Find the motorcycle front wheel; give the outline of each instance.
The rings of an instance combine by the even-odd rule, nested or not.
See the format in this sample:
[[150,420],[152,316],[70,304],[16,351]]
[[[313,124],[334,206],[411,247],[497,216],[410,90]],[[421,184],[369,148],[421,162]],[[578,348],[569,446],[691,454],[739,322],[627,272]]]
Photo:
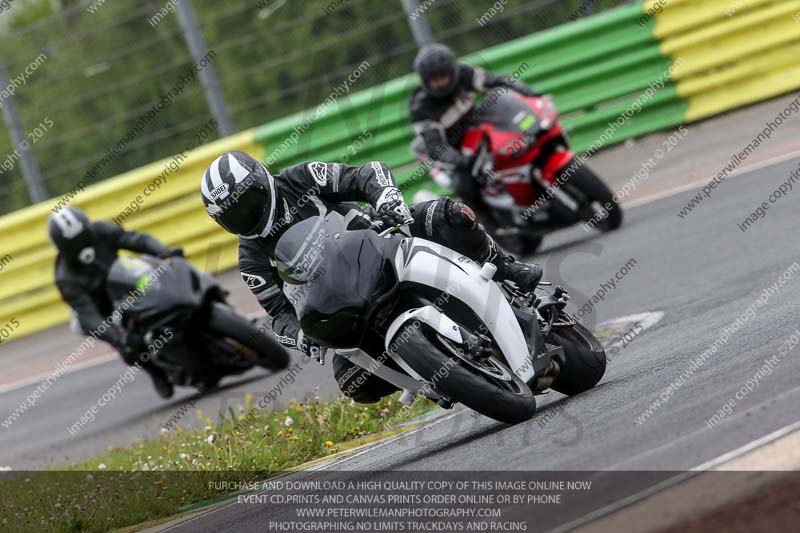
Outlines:
[[599,208],[595,213],[606,211],[605,215],[596,223],[596,227],[602,231],[610,231],[618,229],[621,225],[623,220],[623,214],[621,206],[614,199],[614,195],[602,180],[590,169],[585,165],[580,165],[569,182],[586,196],[590,203],[595,204],[599,204]]
[[412,324],[405,324],[398,332],[394,339],[407,339],[401,342],[396,341],[397,351],[403,361],[438,392],[453,401],[461,403],[479,413],[498,421],[510,424],[520,423],[533,417],[536,407],[534,395],[528,386],[508,368],[492,358],[485,359],[484,368],[468,362],[457,354],[458,347],[425,324],[416,327]]
[[606,355],[602,346],[593,334],[581,324],[577,322],[571,326],[554,328],[548,336],[547,342],[560,346],[564,349],[566,363],[560,367],[558,375],[551,386],[552,389],[566,395],[575,395],[586,391],[594,387],[602,378],[606,369]]
[[246,318],[240,315],[230,306],[217,302],[212,305],[208,326],[220,339],[227,338],[244,347],[243,358],[251,361],[257,365],[270,370],[282,370],[288,367],[290,360],[289,355],[285,348],[270,336],[263,333]]

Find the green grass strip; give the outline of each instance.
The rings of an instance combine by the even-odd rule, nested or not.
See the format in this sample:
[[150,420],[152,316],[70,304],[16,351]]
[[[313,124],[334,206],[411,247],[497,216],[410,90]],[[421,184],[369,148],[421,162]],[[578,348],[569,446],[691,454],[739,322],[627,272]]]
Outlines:
[[344,398],[331,401],[291,402],[288,408],[270,411],[253,410],[252,395],[246,398],[245,404],[233,407],[215,424],[200,410],[196,410],[203,429],[176,429],[153,440],[134,443],[124,448],[114,449],[87,461],[50,471],[4,473],[0,483],[0,531],[57,531],[61,532],[106,531],[167,517],[202,502],[212,502],[238,491],[230,487],[235,483],[259,482],[313,460],[334,454],[356,441],[406,422],[433,408],[434,404],[426,400],[417,400],[408,410],[399,405],[396,394],[371,405],[361,405]]

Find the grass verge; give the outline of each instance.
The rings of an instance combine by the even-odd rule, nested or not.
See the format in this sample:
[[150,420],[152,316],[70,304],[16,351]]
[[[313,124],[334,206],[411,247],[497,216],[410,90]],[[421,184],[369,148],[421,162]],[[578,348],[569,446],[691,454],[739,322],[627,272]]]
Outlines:
[[57,471],[25,472],[5,472],[0,480],[0,531],[106,531],[173,515],[185,506],[220,497],[231,491],[225,489],[226,482],[260,481],[312,460],[336,453],[343,444],[390,428],[430,410],[436,404],[419,398],[408,410],[399,405],[396,394],[371,405],[359,405],[344,397],[334,401],[303,403],[291,402],[288,408],[276,411],[258,411],[253,409],[251,396],[247,397],[245,405],[237,405],[215,424],[198,409],[197,415],[205,424],[204,429],[178,429],[157,439],[133,444]]

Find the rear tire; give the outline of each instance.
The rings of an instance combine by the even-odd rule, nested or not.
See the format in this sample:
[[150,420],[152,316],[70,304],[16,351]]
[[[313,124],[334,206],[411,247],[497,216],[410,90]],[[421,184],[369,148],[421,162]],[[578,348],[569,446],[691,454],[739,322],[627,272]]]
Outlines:
[[590,169],[584,165],[580,165],[571,179],[571,183],[585,195],[591,203],[595,202],[600,204],[601,208],[607,210],[607,215],[596,224],[597,228],[603,231],[612,231],[617,229],[621,226],[623,219],[622,207],[614,199],[614,195],[601,179]]
[[205,394],[210,392],[218,386],[222,378],[210,378],[212,379],[207,379],[197,385],[197,389],[201,394]]
[[557,377],[551,386],[552,389],[566,395],[575,395],[586,391],[594,387],[603,377],[606,367],[606,355],[604,350],[592,333],[581,324],[577,323],[575,325],[563,328],[554,329],[548,337],[548,342],[563,347],[566,360],[565,364],[561,366]]
[[543,241],[543,237],[538,237],[523,234],[523,235],[506,236],[494,237],[500,247],[513,255],[523,257],[533,255],[538,249]]
[[425,380],[433,385],[433,388],[453,401],[461,403],[473,410],[500,422],[514,424],[525,421],[533,417],[536,408],[534,395],[526,384],[512,373],[514,380],[505,389],[493,383],[488,376],[447,355],[446,348],[439,345],[439,341],[430,340],[437,335],[430,327],[424,324],[417,328],[410,324],[405,324],[398,332],[395,338],[408,338],[403,342],[397,343],[397,351],[403,361]]
[[210,315],[208,326],[213,332],[221,338],[228,338],[244,346],[252,354],[252,362],[261,367],[274,371],[286,369],[291,359],[285,348],[272,338],[263,334],[247,319],[236,313],[230,306],[220,303],[214,303]]

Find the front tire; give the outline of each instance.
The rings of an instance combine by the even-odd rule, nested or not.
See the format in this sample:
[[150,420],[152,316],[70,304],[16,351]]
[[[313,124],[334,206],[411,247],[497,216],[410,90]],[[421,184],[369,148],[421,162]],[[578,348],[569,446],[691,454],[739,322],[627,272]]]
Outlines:
[[552,389],[566,395],[576,395],[593,388],[602,378],[606,369],[606,355],[602,346],[588,329],[576,322],[574,326],[559,328],[553,330],[548,337],[548,342],[562,347],[564,351],[566,362],[560,369],[557,377],[551,386]]
[[449,349],[435,331],[425,324],[415,328],[412,324],[405,324],[398,332],[394,339],[408,339],[402,342],[397,342],[397,351],[403,361],[425,380],[433,385],[435,390],[453,401],[461,403],[473,410],[498,421],[513,424],[525,421],[533,417],[536,408],[534,396],[529,387],[511,371],[512,381],[504,381],[491,378],[487,375],[470,367],[459,359],[448,355]]
[[584,165],[580,165],[571,180],[571,183],[585,195],[591,204],[598,203],[600,208],[607,211],[607,215],[597,222],[596,227],[603,231],[612,231],[617,229],[621,226],[623,219],[622,207],[614,199],[614,195],[602,180],[590,169]]
[[220,303],[214,303],[210,315],[208,326],[213,332],[221,338],[228,338],[243,346],[248,353],[245,358],[250,360],[257,365],[267,369],[275,371],[282,370],[288,367],[290,360],[289,355],[285,348],[272,338],[262,333],[249,320],[235,312],[230,306]]

